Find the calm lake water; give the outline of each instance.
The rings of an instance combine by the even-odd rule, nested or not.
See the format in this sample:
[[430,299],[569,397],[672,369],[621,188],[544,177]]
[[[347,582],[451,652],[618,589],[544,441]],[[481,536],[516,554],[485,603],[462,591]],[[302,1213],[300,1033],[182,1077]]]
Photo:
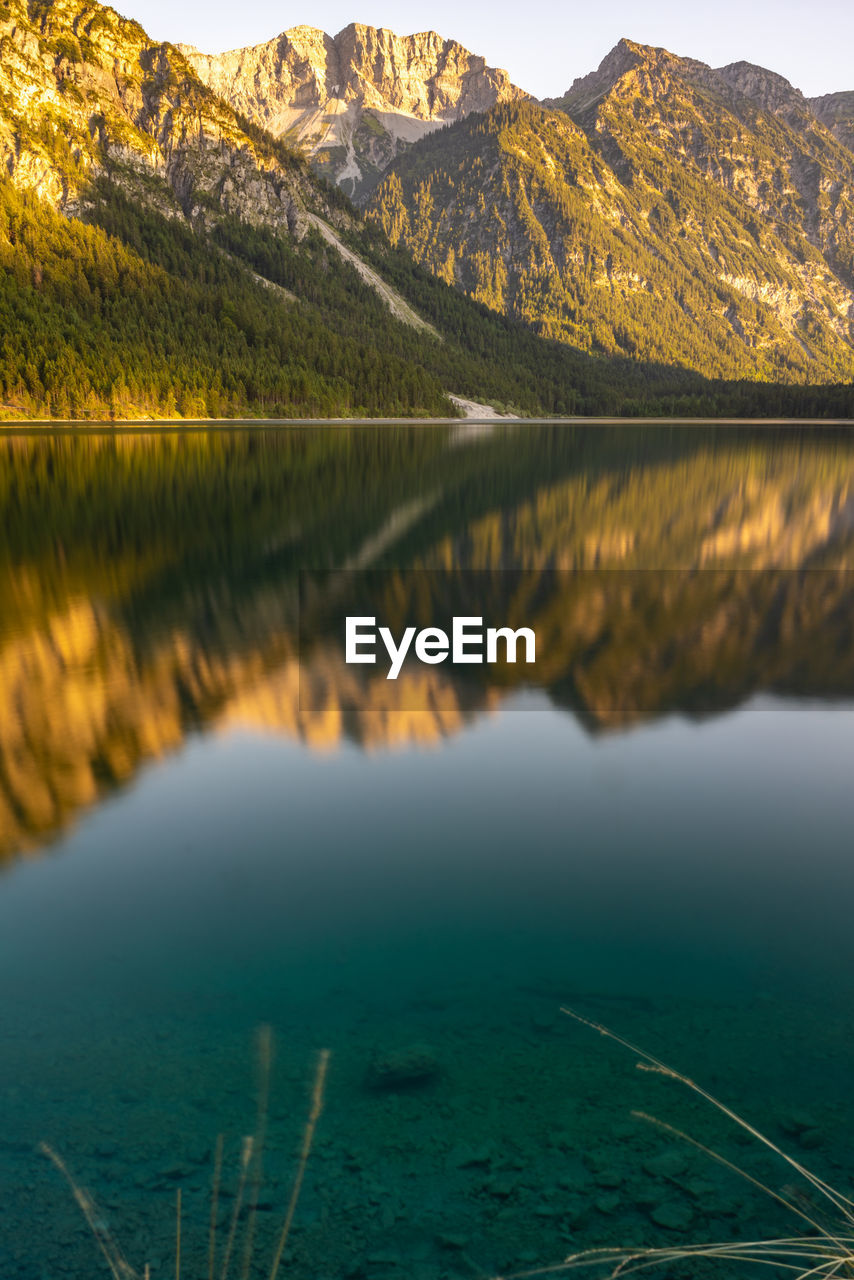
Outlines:
[[[182,1191],[181,1276],[208,1277],[211,1188],[222,1133],[215,1276],[224,1268],[246,1134],[263,1136],[263,1158],[250,1160],[227,1275],[267,1278],[297,1168],[320,1051],[330,1051],[325,1097],[281,1273],[298,1280],[459,1280],[542,1267],[586,1246],[670,1244],[791,1234],[801,1225],[744,1179],[631,1112],[639,1109],[684,1130],[775,1190],[798,1183],[793,1171],[678,1084],[635,1069],[636,1056],[560,1013],[567,1004],[690,1074],[841,1191],[854,1192],[852,750],[854,735],[854,439],[842,430],[524,426],[364,428],[0,436],[0,1278],[7,1280],[110,1275],[100,1247],[118,1248],[139,1276],[175,1277],[176,1192]],[[380,668],[348,666],[332,617],[364,598],[398,622],[455,606],[536,627],[542,656],[531,679],[437,667],[388,682]],[[40,1142],[48,1142],[93,1199],[94,1234]],[[264,1109],[264,1043],[274,1045]]]

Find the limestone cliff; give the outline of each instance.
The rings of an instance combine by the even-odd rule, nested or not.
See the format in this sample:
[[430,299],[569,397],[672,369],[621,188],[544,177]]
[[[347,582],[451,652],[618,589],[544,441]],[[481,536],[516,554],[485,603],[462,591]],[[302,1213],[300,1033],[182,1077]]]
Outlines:
[[179,47],[202,80],[249,119],[306,150],[316,167],[354,196],[363,195],[397,154],[432,130],[498,103],[528,96],[511,83],[505,71],[487,67],[484,59],[432,31],[401,37],[388,30],[352,23],[333,37],[311,26],[296,26],[267,43],[212,56],[188,46]]
[[166,213],[200,224],[220,212],[301,234],[305,199],[318,199],[309,175],[297,160],[261,136],[249,137],[231,106],[217,99],[173,46],[151,41],[139,25],[90,0],[56,0],[28,4],[23,0],[7,0],[0,8],[0,164],[19,188],[33,192],[71,215],[78,211],[87,180],[105,173],[134,197]]

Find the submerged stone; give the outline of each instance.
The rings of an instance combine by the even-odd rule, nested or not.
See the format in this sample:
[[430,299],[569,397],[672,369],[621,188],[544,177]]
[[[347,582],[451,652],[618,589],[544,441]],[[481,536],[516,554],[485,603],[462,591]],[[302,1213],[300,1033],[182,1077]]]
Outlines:
[[499,1199],[509,1199],[513,1197],[517,1190],[517,1186],[516,1182],[509,1178],[494,1177],[486,1180],[483,1185],[485,1190],[489,1195]]
[[686,1169],[686,1161],[683,1155],[675,1151],[668,1151],[644,1161],[643,1168],[646,1172],[654,1176],[670,1179],[679,1179]]
[[689,1228],[693,1220],[693,1212],[689,1206],[677,1201],[667,1201],[657,1206],[651,1211],[650,1218],[657,1225],[673,1231],[684,1231]]
[[442,1233],[435,1237],[437,1243],[441,1248],[460,1250],[465,1249],[469,1243],[469,1239],[466,1235],[451,1233]]
[[796,1137],[805,1132],[818,1129],[817,1121],[808,1112],[797,1110],[788,1112],[781,1116],[779,1123],[780,1127],[785,1134]]
[[369,1064],[364,1082],[371,1089],[394,1089],[421,1085],[433,1080],[439,1073],[440,1067],[437,1055],[430,1045],[418,1043],[395,1050],[376,1054]]
[[601,1196],[596,1199],[594,1203],[597,1210],[604,1214],[610,1214],[616,1211],[620,1203],[620,1198],[618,1194],[612,1193]]
[[461,1169],[476,1167],[487,1167],[492,1163],[493,1157],[492,1149],[487,1145],[481,1145],[477,1149],[465,1143],[459,1143],[452,1149],[447,1158],[447,1167]]

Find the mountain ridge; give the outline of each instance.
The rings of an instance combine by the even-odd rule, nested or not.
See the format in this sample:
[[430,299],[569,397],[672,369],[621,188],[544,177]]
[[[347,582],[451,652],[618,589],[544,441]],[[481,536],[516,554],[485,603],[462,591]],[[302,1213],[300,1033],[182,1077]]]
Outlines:
[[[2,417],[443,416],[454,413],[448,393],[521,414],[832,414],[848,412],[845,384],[851,381],[853,154],[819,121],[806,133],[769,114],[719,77],[715,92],[693,82],[712,70],[626,41],[613,57],[605,97],[584,112],[543,108],[462,46],[429,32],[405,41],[388,31],[350,23],[335,40],[314,28],[294,28],[323,49],[336,100],[377,124],[377,155],[391,136],[376,100],[429,132],[392,159],[367,222],[341,190],[317,177],[306,158],[207,87],[182,52],[95,0],[0,0],[0,408]],[[305,109],[313,109],[319,69],[304,59]],[[782,383],[811,380],[840,383],[828,391],[789,392]],[[659,91],[675,85],[673,103]]]
[[717,71],[699,62],[623,39],[595,71],[575,81],[567,94],[545,106],[528,103],[494,107],[476,122],[470,118],[424,140],[390,166],[367,206],[394,243],[402,244],[428,269],[490,306],[530,323],[542,334],[591,350],[653,357],[659,353],[717,376],[806,381],[851,378],[854,352],[854,155],[810,111],[805,98],[774,73],[740,63]]
[[297,157],[278,153],[261,138],[249,136],[232,108],[205,87],[173,45],[151,40],[140,26],[109,8],[82,0],[61,0],[31,4],[8,0],[0,12],[0,163],[19,188],[29,190],[70,213],[80,212],[79,189],[93,176],[108,171],[140,200],[171,217],[182,216],[203,223],[213,206],[247,221],[281,226],[293,234],[302,234],[301,207],[307,198],[317,201],[319,192],[307,181],[307,170]]
[[486,66],[485,59],[431,30],[400,36],[387,29],[351,22],[334,36],[306,24],[290,28],[263,44],[243,47],[217,55],[206,55],[191,46],[178,46],[203,81],[252,120],[307,152],[318,170],[330,177],[355,197],[367,191],[391,159],[427,133],[445,123],[494,104],[530,96],[511,83],[505,70]]

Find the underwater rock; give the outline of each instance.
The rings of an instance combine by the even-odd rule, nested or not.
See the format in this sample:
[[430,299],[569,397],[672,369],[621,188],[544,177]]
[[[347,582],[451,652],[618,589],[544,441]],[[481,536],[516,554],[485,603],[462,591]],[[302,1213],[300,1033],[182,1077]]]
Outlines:
[[821,1128],[816,1120],[810,1113],[803,1111],[794,1111],[783,1115],[779,1121],[780,1128],[788,1136],[797,1140],[802,1149],[810,1150],[822,1145],[824,1138]]
[[497,1199],[508,1200],[514,1197],[518,1190],[517,1184],[512,1178],[502,1177],[493,1177],[485,1180],[483,1184],[483,1188],[487,1194]]
[[789,1136],[796,1137],[805,1132],[818,1129],[818,1124],[812,1115],[804,1111],[792,1111],[780,1116],[779,1125],[782,1131]]
[[440,1248],[459,1250],[467,1248],[469,1241],[468,1236],[462,1234],[448,1233],[440,1233],[435,1238],[436,1243]]
[[620,1203],[620,1198],[615,1192],[598,1197],[595,1201],[595,1207],[601,1213],[606,1214],[610,1214],[616,1211]]
[[654,1176],[674,1180],[679,1179],[686,1169],[686,1161],[683,1155],[675,1151],[668,1151],[644,1161],[643,1166],[644,1171]]
[[451,1169],[463,1169],[477,1167],[488,1167],[493,1161],[493,1150],[488,1144],[475,1148],[465,1143],[459,1143],[449,1153],[446,1162],[447,1167]]
[[365,1078],[366,1087],[373,1089],[391,1090],[422,1085],[434,1079],[440,1073],[440,1065],[434,1049],[428,1045],[419,1043],[388,1052],[376,1054],[369,1064]]
[[689,1205],[676,1201],[667,1201],[655,1207],[650,1214],[651,1220],[657,1225],[675,1231],[686,1231],[693,1221],[693,1213]]
[[685,1190],[689,1193],[691,1197],[707,1206],[714,1200],[717,1193],[717,1188],[714,1183],[708,1181],[701,1178],[695,1178],[682,1184]]
[[534,1031],[544,1034],[552,1033],[558,1025],[558,1016],[556,1012],[548,1011],[549,1012],[538,1013],[531,1016],[531,1026]]

